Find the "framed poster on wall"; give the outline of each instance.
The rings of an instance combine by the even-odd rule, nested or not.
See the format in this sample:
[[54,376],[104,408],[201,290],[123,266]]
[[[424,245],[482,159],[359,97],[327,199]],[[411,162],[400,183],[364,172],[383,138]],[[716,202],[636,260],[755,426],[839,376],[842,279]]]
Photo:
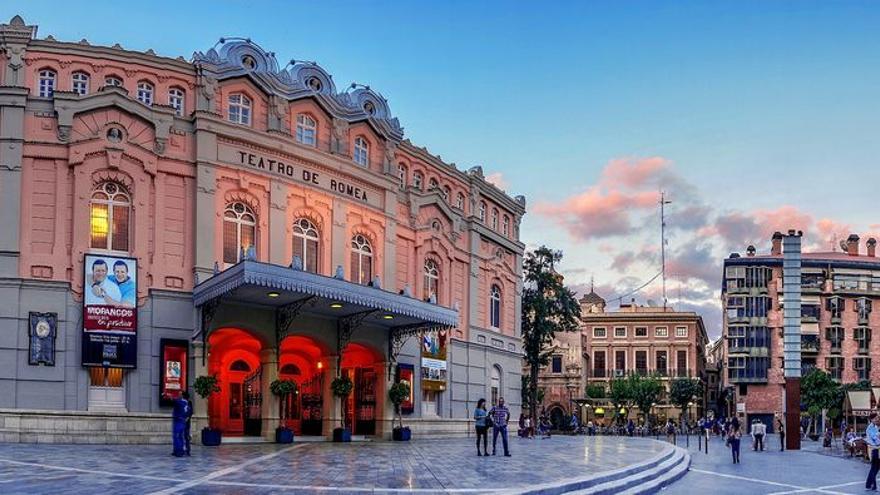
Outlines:
[[447,332],[444,328],[440,330],[429,331],[422,334],[421,339],[421,383],[423,391],[443,391],[446,389],[447,371]]
[[410,364],[398,364],[396,372],[396,382],[408,383],[410,392],[408,398],[401,403],[401,414],[412,414],[414,410],[414,366]]
[[172,406],[174,400],[178,399],[183,391],[187,390],[188,376],[188,360],[189,342],[185,340],[169,339],[162,338],[160,342],[160,364],[159,368],[160,374],[160,390],[159,397],[161,406]]
[[137,260],[132,258],[93,254],[88,254],[84,256],[83,276],[83,314],[82,365],[89,367],[103,366],[109,368],[136,368],[137,358]]

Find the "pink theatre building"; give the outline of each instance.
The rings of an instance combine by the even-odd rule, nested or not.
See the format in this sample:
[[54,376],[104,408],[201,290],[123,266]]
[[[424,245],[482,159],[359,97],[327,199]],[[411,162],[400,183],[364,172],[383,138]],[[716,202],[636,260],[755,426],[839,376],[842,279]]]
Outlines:
[[[406,140],[384,97],[366,85],[337,87],[331,75],[314,62],[292,61],[285,65],[249,39],[227,38],[189,60],[90,44],[37,38],[37,28],[16,17],[0,27],[0,327],[0,440],[30,442],[166,442],[170,402],[202,375],[216,375],[221,392],[195,402],[197,428],[209,421],[227,436],[272,437],[282,421],[300,435],[328,436],[342,421],[357,436],[390,437],[394,410],[386,391],[396,380],[411,383],[411,395],[402,405],[404,421],[416,435],[465,433],[469,414],[478,399],[505,397],[517,416],[520,396],[520,268],[524,245],[518,239],[526,198],[512,198],[485,180],[480,166],[464,172]],[[269,386],[276,378],[296,381],[297,389],[282,408]],[[342,374],[354,381],[353,392],[343,401],[334,396],[329,382]]]

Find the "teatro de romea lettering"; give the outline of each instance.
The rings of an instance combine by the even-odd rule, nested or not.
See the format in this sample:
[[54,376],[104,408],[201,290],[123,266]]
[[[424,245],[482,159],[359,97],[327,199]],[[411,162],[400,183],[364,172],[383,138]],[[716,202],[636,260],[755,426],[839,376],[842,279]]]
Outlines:
[[[288,400],[285,419],[298,435],[329,436],[342,415],[354,435],[390,438],[393,412],[386,389],[398,379],[412,383],[412,396],[403,404],[404,420],[416,436],[466,432],[468,412],[479,398],[505,397],[518,416],[520,396],[520,308],[522,245],[518,228],[525,211],[525,198],[512,198],[485,180],[480,166],[463,171],[407,141],[385,98],[365,85],[337,88],[329,73],[313,62],[293,62],[282,68],[273,55],[249,40],[228,37],[188,60],[106,46],[37,37],[37,29],[16,16],[0,29],[0,327],[0,440],[28,442],[167,442],[169,402],[201,375],[216,375],[222,392],[196,403],[196,432],[209,420],[227,436],[274,437],[280,406],[268,385],[278,377],[296,380],[299,392]],[[330,381],[340,373],[352,378],[355,390],[343,404],[331,392]]]

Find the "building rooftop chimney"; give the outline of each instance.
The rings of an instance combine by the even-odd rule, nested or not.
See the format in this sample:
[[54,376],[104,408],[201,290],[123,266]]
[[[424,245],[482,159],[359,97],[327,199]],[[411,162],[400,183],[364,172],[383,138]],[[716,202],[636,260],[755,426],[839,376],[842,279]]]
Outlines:
[[773,233],[772,238],[771,255],[782,255],[782,240],[783,236],[781,232],[777,231]]
[[754,245],[749,245],[746,250],[746,251],[748,257],[752,257],[755,256],[756,252],[756,249]]
[[846,241],[846,251],[848,255],[855,256],[859,256],[859,241],[860,239],[858,235],[854,234],[850,234]]
[[876,246],[877,242],[875,238],[874,239],[873,237],[868,239],[866,243],[867,251],[867,256],[874,257],[876,256]]

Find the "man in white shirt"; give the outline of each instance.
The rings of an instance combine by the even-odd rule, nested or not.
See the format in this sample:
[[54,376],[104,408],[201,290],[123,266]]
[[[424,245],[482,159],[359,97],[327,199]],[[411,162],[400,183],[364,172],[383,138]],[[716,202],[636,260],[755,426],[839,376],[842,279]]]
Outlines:
[[92,266],[91,276],[87,275],[85,279],[84,287],[85,305],[106,305],[117,304],[121,299],[121,294],[119,288],[115,283],[108,279],[109,268],[105,260],[101,259],[97,259]]
[[756,419],[752,424],[753,448],[754,451],[764,451],[764,446],[763,441],[765,437],[766,433],[766,427],[760,419]]

